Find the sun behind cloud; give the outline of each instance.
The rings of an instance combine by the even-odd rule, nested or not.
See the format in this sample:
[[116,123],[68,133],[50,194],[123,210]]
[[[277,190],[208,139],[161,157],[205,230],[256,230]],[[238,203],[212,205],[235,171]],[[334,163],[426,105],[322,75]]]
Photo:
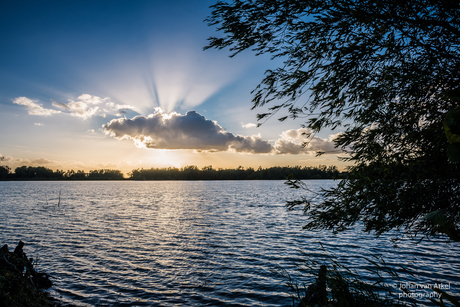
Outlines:
[[121,118],[111,120],[108,124],[102,125],[105,133],[119,139],[129,139],[133,140],[137,147],[156,149],[189,149],[197,151],[206,151],[211,152],[224,151],[228,151],[252,153],[270,153],[273,147],[259,136],[255,135],[251,136],[245,136],[235,135],[226,131],[214,121],[209,120],[195,111],[189,111],[184,115],[174,112],[168,114],[157,108],[155,113],[146,116],[137,116],[131,119]]
[[313,135],[311,130],[303,128],[299,129],[293,129],[282,132],[281,137],[273,145],[258,135],[245,136],[237,135],[226,131],[215,121],[210,120],[195,111],[188,111],[184,116],[176,112],[166,113],[160,108],[156,108],[154,113],[147,116],[137,116],[131,119],[123,118],[114,119],[103,126],[104,133],[119,140],[128,139],[132,140],[137,148],[154,149],[193,150],[197,152],[217,152],[226,151],[238,153],[288,155],[311,154],[320,151],[328,153],[337,152],[334,146],[334,136],[328,139],[324,139]]

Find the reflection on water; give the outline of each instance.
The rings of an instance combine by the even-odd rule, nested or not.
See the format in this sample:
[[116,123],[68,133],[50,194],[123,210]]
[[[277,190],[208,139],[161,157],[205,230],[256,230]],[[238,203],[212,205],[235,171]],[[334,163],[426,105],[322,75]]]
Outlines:
[[[460,284],[454,284],[460,268],[460,263],[456,256],[460,249],[454,245],[444,243],[415,246],[410,242],[402,242],[399,249],[394,250],[388,236],[379,241],[354,229],[338,235],[327,232],[308,232],[300,230],[305,220],[298,212],[286,212],[283,201],[293,198],[296,191],[287,188],[282,181],[156,182],[0,182],[1,244],[7,243],[13,247],[20,239],[26,243],[25,249],[29,257],[39,258],[38,269],[48,272],[55,278],[54,290],[66,300],[94,305],[100,300],[122,306],[287,306],[292,303],[281,279],[271,271],[275,264],[286,268],[295,276],[300,277],[293,264],[301,258],[301,248],[313,255],[319,252],[315,243],[319,240],[343,262],[359,270],[365,268],[365,263],[357,256],[380,252],[390,263],[403,264],[419,273],[417,283],[442,282],[453,282],[450,293],[460,293]],[[334,181],[309,181],[310,188],[317,189],[333,185]],[[60,190],[62,199],[57,207]]]

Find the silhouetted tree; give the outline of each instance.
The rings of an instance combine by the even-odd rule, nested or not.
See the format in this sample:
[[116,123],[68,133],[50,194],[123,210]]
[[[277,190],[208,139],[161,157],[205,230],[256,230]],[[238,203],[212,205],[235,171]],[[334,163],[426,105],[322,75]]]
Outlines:
[[68,179],[73,180],[82,180],[87,179],[87,174],[82,170],[77,170],[77,172],[74,172],[72,169],[69,174]]
[[9,178],[10,173],[11,169],[9,166],[4,165],[0,165],[0,179],[5,179]]
[[22,179],[51,179],[54,177],[54,173],[51,169],[40,166],[38,167],[26,166],[22,166],[15,169],[15,178]]
[[55,171],[54,174],[53,178],[59,180],[61,180],[65,178],[65,172],[63,170],[59,170],[59,169]]
[[256,170],[250,167],[245,169],[241,166],[235,169],[227,169],[219,168],[216,170],[209,166],[204,166],[201,170],[194,166],[187,166],[181,169],[173,168],[162,168],[140,169],[133,170],[129,173],[130,179],[139,180],[284,180],[290,177],[302,179],[328,179],[337,178],[340,173],[335,166],[329,167],[319,165],[318,167],[303,167],[298,166],[290,167],[273,167],[265,169],[260,167]]
[[[284,64],[277,69],[269,70],[259,86],[254,90],[253,108],[271,105],[266,112],[258,115],[259,120],[267,119],[283,108],[293,117],[306,116],[306,126],[314,132],[327,128],[345,130],[335,141],[336,147],[350,154],[345,160],[352,163],[347,176],[337,187],[323,193],[324,202],[312,207],[307,199],[289,205],[304,204],[308,222],[306,228],[343,230],[359,221],[363,222],[366,230],[380,234],[391,229],[402,229],[409,233],[435,234],[439,232],[457,232],[460,221],[460,165],[449,161],[447,153],[448,143],[442,126],[447,112],[460,104],[460,1],[408,0],[403,2],[384,0],[355,1],[349,0],[327,1],[271,0],[217,1],[212,7],[212,14],[207,20],[210,26],[216,26],[222,37],[210,37],[207,48],[230,49],[233,56],[246,49],[284,59]],[[294,188],[300,186],[293,181]],[[288,116],[279,118],[284,121]]]
[[90,170],[89,175],[88,173],[87,179],[94,180],[118,180],[123,179],[123,175],[119,170],[105,169],[101,169],[99,170]]

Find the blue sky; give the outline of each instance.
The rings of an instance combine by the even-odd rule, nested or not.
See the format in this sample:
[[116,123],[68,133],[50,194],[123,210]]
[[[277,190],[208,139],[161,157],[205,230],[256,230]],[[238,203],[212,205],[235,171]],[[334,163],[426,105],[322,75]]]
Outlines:
[[0,12],[0,109],[0,153],[3,163],[13,168],[23,165],[44,166],[54,169],[83,169],[116,168],[126,173],[136,168],[196,165],[200,167],[211,165],[215,167],[267,167],[277,165],[340,165],[336,155],[315,156],[314,151],[320,149],[331,150],[334,131],[315,136],[308,148],[302,149],[299,145],[303,139],[300,120],[281,123],[272,119],[257,129],[255,114],[264,110],[251,110],[251,92],[262,79],[265,70],[281,64],[270,60],[268,56],[255,56],[250,50],[230,59],[228,51],[203,50],[209,36],[218,34],[203,21],[210,13],[209,7],[216,1],[3,1]]

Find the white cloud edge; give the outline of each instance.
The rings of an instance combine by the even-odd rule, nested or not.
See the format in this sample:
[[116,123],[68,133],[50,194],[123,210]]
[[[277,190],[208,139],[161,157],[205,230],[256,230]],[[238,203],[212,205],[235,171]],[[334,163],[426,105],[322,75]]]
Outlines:
[[60,110],[45,108],[35,99],[31,99],[23,96],[13,99],[13,103],[24,106],[26,107],[30,115],[43,116],[49,116],[57,114],[65,114],[83,119],[87,119],[95,116],[106,117],[108,114],[120,117],[124,115],[124,110],[134,110],[134,106],[117,104],[111,101],[109,97],[101,98],[101,97],[83,93],[76,100],[68,99],[68,103],[55,102],[55,100],[51,99],[52,106]]
[[[171,149],[192,150],[196,152],[215,152],[224,151],[244,153],[282,155],[315,154],[319,151],[337,154],[339,150],[334,147],[334,140],[340,133],[333,135],[326,139],[315,136],[311,130],[304,128],[287,130],[282,132],[279,139],[271,144],[259,135],[246,136],[236,135],[226,131],[215,121],[211,121],[194,111],[190,111],[183,115],[176,112],[166,113],[160,108],[156,108],[154,113],[147,116],[136,116],[131,119],[123,118],[114,119],[102,126],[104,133],[119,140],[131,139],[136,147],[148,149]],[[302,146],[305,142],[306,146]]]
[[257,124],[252,123],[248,123],[246,124],[242,124],[242,127],[247,129],[252,128],[258,127],[257,126]]

